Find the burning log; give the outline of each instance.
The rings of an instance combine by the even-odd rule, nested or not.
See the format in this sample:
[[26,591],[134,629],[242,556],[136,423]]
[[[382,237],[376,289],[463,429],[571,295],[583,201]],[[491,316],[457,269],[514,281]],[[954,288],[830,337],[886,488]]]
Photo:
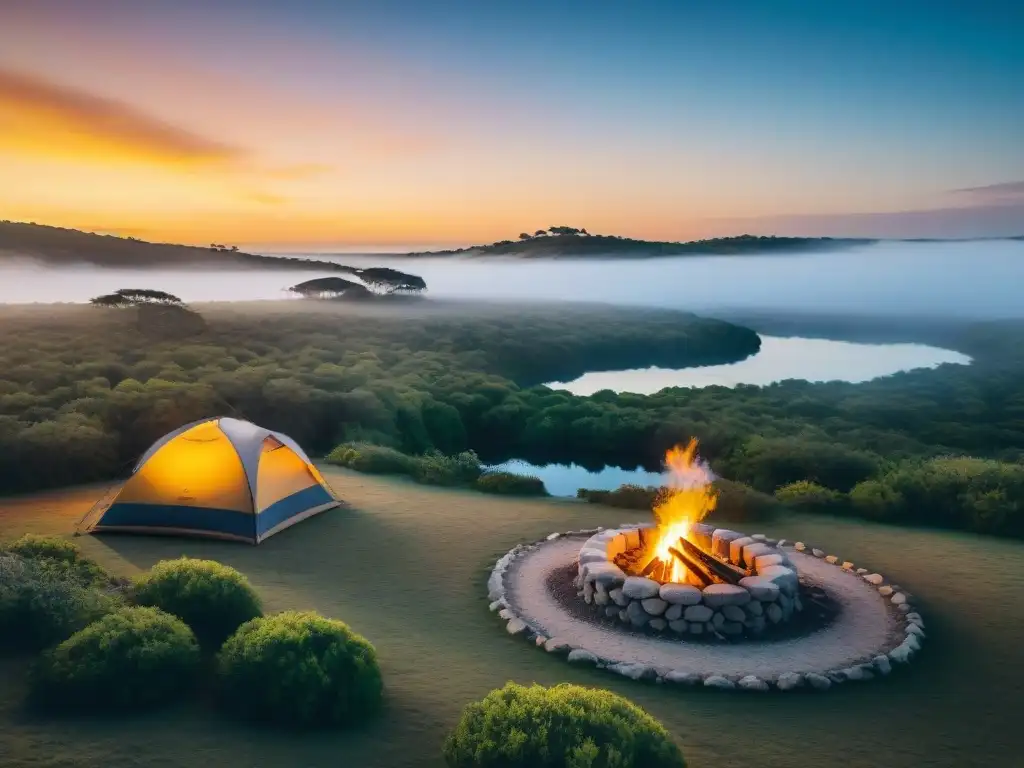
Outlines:
[[674,547],[670,547],[668,551],[671,555],[677,559],[686,567],[688,571],[696,576],[696,578],[702,582],[703,586],[709,586],[715,582],[714,578],[703,568],[696,562],[685,555]]
[[641,571],[640,576],[649,577],[653,578],[652,574],[663,564],[659,557],[653,557]]
[[716,578],[726,583],[735,585],[743,578],[748,575],[746,572],[718,560],[684,538],[679,538],[679,547],[690,557],[700,562],[702,566]]

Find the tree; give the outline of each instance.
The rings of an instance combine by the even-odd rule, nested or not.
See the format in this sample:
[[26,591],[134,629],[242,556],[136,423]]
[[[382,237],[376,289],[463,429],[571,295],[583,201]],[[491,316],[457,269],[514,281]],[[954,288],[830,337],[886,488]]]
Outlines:
[[542,237],[546,235],[547,234],[547,230],[541,229],[537,230],[534,234],[535,237]]
[[360,298],[369,295],[369,291],[364,285],[338,277],[328,277],[306,281],[291,287],[287,290],[307,298],[333,299],[338,298]]
[[526,232],[522,232],[519,236],[520,241],[521,240],[528,240],[532,238],[530,234]]
[[179,297],[162,291],[151,289],[119,289],[113,293],[91,298],[90,303],[96,306],[121,308],[139,306],[145,304],[153,304],[181,306],[183,302]]

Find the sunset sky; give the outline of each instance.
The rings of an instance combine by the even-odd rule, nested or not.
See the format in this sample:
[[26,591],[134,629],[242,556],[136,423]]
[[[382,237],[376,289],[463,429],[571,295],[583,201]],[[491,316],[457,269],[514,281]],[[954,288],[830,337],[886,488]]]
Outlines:
[[0,217],[177,242],[217,242],[295,250],[383,244],[422,246],[488,241],[555,224],[658,240],[745,233],[919,237],[1024,234],[1024,2],[878,1],[563,0],[559,1],[327,0],[0,0]]

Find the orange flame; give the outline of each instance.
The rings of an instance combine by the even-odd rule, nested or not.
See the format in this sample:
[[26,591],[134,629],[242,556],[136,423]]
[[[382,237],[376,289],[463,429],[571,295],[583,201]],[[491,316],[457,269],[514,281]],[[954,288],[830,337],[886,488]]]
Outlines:
[[677,446],[666,452],[665,464],[668,475],[666,479],[667,493],[654,505],[653,512],[657,526],[658,540],[651,550],[652,556],[669,564],[662,580],[668,582],[686,582],[687,568],[668,552],[670,547],[676,547],[679,538],[687,538],[692,525],[702,520],[715,508],[717,497],[712,485],[713,475],[708,465],[697,456],[698,441],[694,437],[685,447]]

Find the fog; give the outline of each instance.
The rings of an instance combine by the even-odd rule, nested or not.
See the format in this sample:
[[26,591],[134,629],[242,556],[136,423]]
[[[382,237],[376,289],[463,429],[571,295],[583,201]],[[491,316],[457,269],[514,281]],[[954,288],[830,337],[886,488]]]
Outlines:
[[[385,265],[420,275],[427,281],[431,298],[578,300],[675,308],[697,311],[749,309],[838,313],[993,318],[1024,316],[1019,287],[1024,279],[1024,241],[974,241],[957,243],[881,243],[840,251],[792,255],[690,257],[629,260],[512,260],[488,258],[402,258],[351,255],[324,257],[355,266]],[[158,288],[178,295],[188,302],[286,299],[284,287],[321,275],[314,271],[224,271],[122,270],[81,267],[55,269],[23,263],[0,265],[0,303],[83,302],[96,295],[125,287]]]

